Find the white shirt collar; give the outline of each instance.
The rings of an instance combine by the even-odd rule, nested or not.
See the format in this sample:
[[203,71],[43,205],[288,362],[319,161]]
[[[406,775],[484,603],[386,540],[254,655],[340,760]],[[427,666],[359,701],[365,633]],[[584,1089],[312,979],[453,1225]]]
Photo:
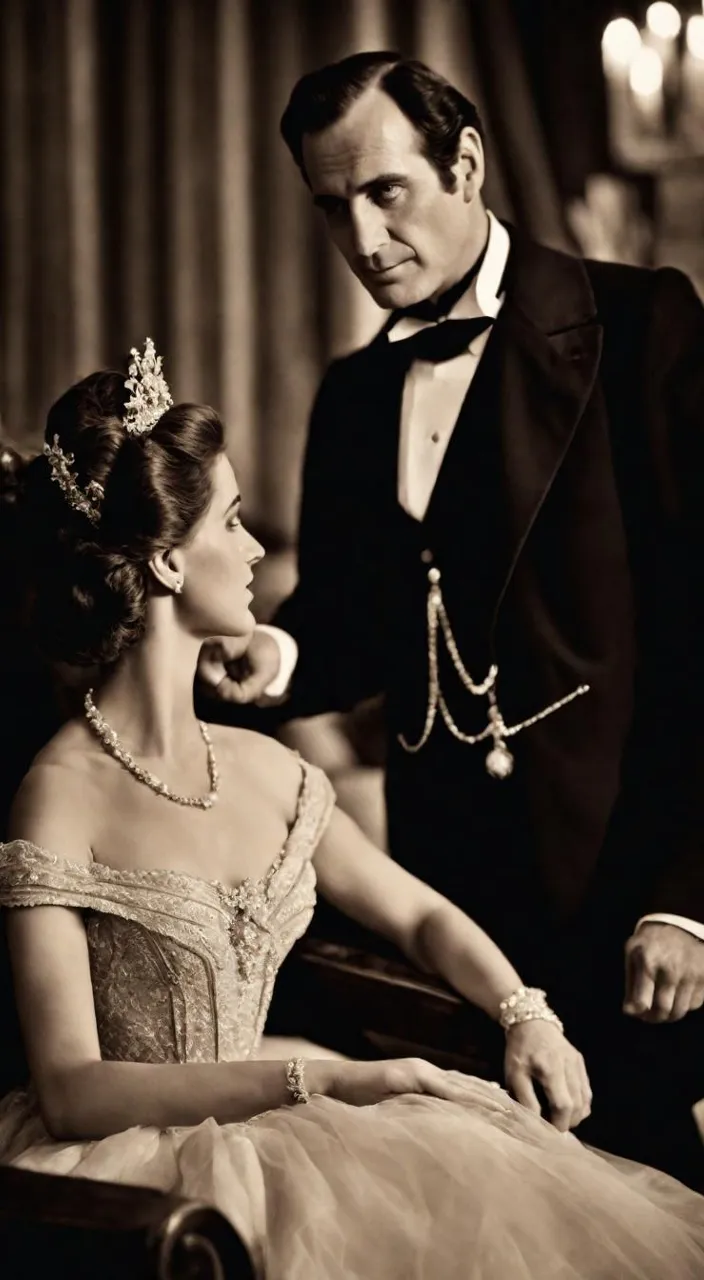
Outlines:
[[[489,229],[486,251],[481,267],[474,280],[449,313],[448,319],[470,319],[485,316],[494,319],[499,315],[505,294],[499,292],[510,250],[510,239],[507,230],[488,210]],[[388,341],[394,342],[411,336],[434,322],[403,316],[387,332]]]

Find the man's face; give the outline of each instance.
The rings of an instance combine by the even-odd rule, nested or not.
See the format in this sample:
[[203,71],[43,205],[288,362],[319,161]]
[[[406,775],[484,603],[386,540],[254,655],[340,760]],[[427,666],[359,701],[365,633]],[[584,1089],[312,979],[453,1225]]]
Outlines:
[[[380,307],[387,309],[405,307],[430,298],[452,285],[470,268],[483,242],[485,219],[479,197],[483,172],[482,142],[472,130],[465,130],[455,170],[456,190],[447,193],[434,166],[421,154],[421,139],[407,117],[381,89],[367,89],[341,120],[319,133],[304,136],[303,159],[315,202],[325,215],[331,237],[353,271]],[[476,216],[482,210],[481,225]]]

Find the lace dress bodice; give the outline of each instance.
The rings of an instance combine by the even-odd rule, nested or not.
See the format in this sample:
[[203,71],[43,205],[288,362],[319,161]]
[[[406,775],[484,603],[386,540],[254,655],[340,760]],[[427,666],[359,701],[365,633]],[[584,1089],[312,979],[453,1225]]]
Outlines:
[[89,948],[94,1001],[103,1059],[157,1063],[235,1061],[257,1055],[277,971],[289,950],[309,925],[315,904],[315,874],[311,858],[334,803],[333,791],[323,772],[305,763],[296,817],[284,846],[263,878],[246,880],[235,889],[186,874],[163,870],[119,870],[100,864],[74,864],[20,839],[0,847],[0,903],[6,906],[62,905],[80,909],[84,914]]

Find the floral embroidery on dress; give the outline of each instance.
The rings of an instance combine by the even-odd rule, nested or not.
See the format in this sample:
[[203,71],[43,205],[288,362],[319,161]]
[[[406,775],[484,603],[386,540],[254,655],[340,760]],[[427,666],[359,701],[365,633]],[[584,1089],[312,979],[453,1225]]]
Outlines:
[[267,882],[247,878],[230,896],[226,890],[220,890],[224,905],[230,913],[228,930],[231,943],[235,953],[241,977],[245,983],[251,980],[265,939],[273,940],[272,931],[266,919],[269,907],[269,886]]

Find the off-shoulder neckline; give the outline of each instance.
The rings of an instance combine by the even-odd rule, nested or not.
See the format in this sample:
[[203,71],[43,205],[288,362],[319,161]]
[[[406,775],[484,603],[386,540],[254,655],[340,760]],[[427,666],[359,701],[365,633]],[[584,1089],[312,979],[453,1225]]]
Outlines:
[[185,882],[215,889],[218,894],[235,899],[243,890],[248,891],[266,884],[273,876],[286,859],[304,814],[305,804],[309,794],[309,780],[315,768],[299,757],[301,766],[301,780],[294,816],[283,844],[265,871],[258,877],[246,877],[236,885],[232,886],[218,880],[168,868],[117,868],[95,860],[88,863],[80,863],[53,853],[47,848],[29,840],[18,838],[0,845],[0,850],[15,845],[23,845],[47,856],[52,862],[89,877],[104,881],[125,880],[136,882],[143,880],[156,881]]

